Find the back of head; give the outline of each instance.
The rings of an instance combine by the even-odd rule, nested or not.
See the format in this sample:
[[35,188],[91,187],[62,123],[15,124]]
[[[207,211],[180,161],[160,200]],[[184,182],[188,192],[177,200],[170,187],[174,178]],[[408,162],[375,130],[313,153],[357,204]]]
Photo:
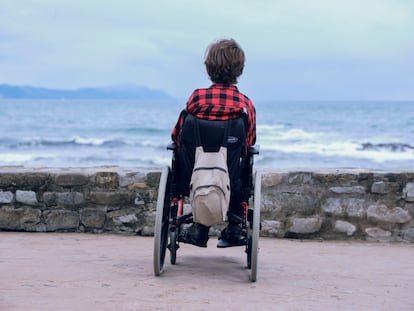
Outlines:
[[212,82],[223,84],[237,84],[237,78],[242,74],[245,61],[245,56],[243,50],[235,40],[231,39],[223,39],[212,43],[207,49],[205,61],[207,72]]

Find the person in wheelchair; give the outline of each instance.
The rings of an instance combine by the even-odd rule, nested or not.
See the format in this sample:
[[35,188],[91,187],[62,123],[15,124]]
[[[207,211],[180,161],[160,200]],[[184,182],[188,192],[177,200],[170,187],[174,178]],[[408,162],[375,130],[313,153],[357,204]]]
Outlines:
[[[200,120],[199,127],[203,147],[212,150],[220,147],[223,137],[223,132],[228,120],[232,120],[227,139],[227,162],[230,179],[231,196],[227,217],[228,223],[226,228],[222,230],[220,238],[230,245],[239,245],[241,237],[241,225],[244,214],[244,203],[247,195],[243,194],[242,179],[242,171],[249,147],[254,145],[256,140],[256,114],[253,102],[236,88],[237,80],[244,70],[245,56],[244,51],[234,39],[222,39],[209,45],[206,52],[205,61],[206,70],[213,84],[207,88],[201,88],[194,90],[187,102],[186,109],[182,111],[175,126],[172,131],[172,139],[177,145],[176,163],[178,174],[172,196],[178,197],[189,196],[189,186],[194,162],[195,144],[194,118]],[[194,221],[188,228],[182,230],[178,239],[183,242],[206,248],[209,237],[209,227]]]

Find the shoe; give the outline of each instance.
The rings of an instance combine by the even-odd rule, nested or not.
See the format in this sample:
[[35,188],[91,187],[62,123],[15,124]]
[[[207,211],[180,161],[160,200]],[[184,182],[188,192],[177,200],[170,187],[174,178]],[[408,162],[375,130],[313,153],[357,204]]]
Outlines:
[[233,223],[229,223],[227,227],[221,231],[221,235],[218,242],[217,247],[222,248],[236,246],[241,246],[246,244],[246,240],[242,237],[241,238],[242,228],[238,225]]
[[207,247],[207,242],[209,238],[208,233],[209,235],[209,227],[203,225],[198,223],[193,223],[187,228],[182,230],[179,235],[178,237],[178,241],[190,244],[201,247]]

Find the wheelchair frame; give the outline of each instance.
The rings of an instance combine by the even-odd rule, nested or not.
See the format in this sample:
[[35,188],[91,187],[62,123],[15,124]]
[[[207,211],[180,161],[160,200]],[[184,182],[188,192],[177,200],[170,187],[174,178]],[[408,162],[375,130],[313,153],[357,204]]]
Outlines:
[[[192,214],[184,214],[183,207],[183,199],[177,200],[172,197],[172,190],[173,178],[175,171],[175,160],[177,148],[176,143],[169,144],[167,149],[173,151],[173,154],[171,166],[165,166],[162,170],[160,180],[158,193],[155,224],[154,231],[154,239],[153,260],[154,274],[157,276],[161,275],[164,269],[167,250],[168,249],[170,253],[170,262],[173,266],[176,262],[177,252],[180,246],[178,239],[179,234],[183,224],[189,224],[193,222]],[[248,176],[244,176],[249,184],[250,191],[248,204],[245,206],[244,215],[242,223],[242,233],[245,243],[239,246],[244,246],[247,257],[247,267],[249,270],[249,279],[254,283],[257,279],[258,251],[259,247],[260,217],[261,181],[261,175],[259,171],[253,172],[253,157],[259,153],[258,147],[253,146],[249,148],[247,157],[248,165]]]

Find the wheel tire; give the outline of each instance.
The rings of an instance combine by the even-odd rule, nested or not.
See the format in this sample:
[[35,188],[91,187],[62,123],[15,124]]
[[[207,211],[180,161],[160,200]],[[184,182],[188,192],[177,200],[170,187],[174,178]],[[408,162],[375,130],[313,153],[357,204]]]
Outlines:
[[251,282],[256,282],[257,278],[258,253],[259,245],[260,223],[260,217],[261,195],[261,175],[258,171],[255,173],[254,184],[254,201],[253,226],[252,230],[251,243],[249,243],[250,253],[250,278]]
[[169,246],[170,254],[170,263],[174,265],[176,264],[176,253],[178,248],[177,239],[177,231],[170,231],[169,235],[170,237],[170,248]]
[[159,185],[157,202],[155,223],[154,232],[154,240],[153,259],[154,273],[157,277],[162,273],[164,265],[167,246],[168,246],[168,241],[170,210],[170,191],[169,187],[170,175],[170,168],[167,166],[163,168],[160,179]]
[[250,269],[251,269],[251,258],[252,250],[251,252],[252,248],[252,238],[251,235],[248,239],[247,250],[246,248],[247,258],[247,268]]

